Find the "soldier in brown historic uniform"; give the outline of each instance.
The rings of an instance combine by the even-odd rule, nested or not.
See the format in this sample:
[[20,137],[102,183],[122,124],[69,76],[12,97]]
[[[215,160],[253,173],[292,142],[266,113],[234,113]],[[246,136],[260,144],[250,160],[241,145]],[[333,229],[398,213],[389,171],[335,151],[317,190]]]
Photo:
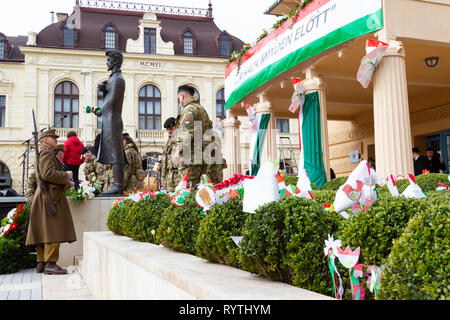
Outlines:
[[35,163],[35,168],[39,167],[39,171],[43,182],[47,187],[51,200],[56,204],[56,215],[50,215],[45,204],[45,195],[38,184],[37,189],[33,197],[28,231],[25,245],[36,246],[38,267],[37,265],[37,273],[53,274],[65,274],[68,272],[56,264],[59,258],[59,248],[61,242],[72,242],[76,241],[76,235],[68,201],[64,191],[74,186],[74,183],[69,180],[72,178],[72,171],[64,172],[54,152],[57,145],[57,140],[58,136],[53,128],[40,134],[39,139],[41,143],[41,148],[39,158],[39,163]]

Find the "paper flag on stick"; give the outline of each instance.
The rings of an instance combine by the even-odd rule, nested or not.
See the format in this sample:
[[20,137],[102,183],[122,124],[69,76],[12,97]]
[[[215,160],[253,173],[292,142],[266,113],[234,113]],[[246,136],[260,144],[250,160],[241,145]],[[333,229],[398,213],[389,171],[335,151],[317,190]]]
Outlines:
[[188,170],[185,175],[181,181],[179,183],[175,190],[176,192],[180,190],[187,189],[188,174],[189,172]]
[[199,205],[204,208],[204,212],[209,211],[209,210],[215,203],[216,202],[215,198],[215,194],[212,188],[211,188],[206,185],[200,185],[196,194],[196,200],[198,204]]
[[396,185],[394,177],[392,174],[390,174],[387,179],[387,185],[390,192],[392,196],[400,196],[400,194]]
[[368,39],[366,45],[366,56],[363,57],[357,74],[357,79],[361,84],[364,88],[368,88],[374,72],[378,66],[382,59],[389,45],[383,42],[375,40]]
[[416,184],[414,175],[408,174],[409,179],[410,183],[408,186],[401,195],[402,197],[409,198],[418,198],[416,199],[426,198],[426,195],[418,185]]
[[276,177],[280,193],[281,196],[286,195],[286,185],[284,181],[284,177],[282,173],[279,171],[277,171],[277,175]]
[[97,107],[86,106],[86,112],[87,114],[94,113],[101,109],[100,107],[96,106]]
[[302,80],[298,78],[291,78],[294,88],[294,93],[291,99],[291,104],[289,108],[289,112],[295,113],[300,106],[300,110],[301,109],[303,105],[305,100],[305,96],[304,91],[305,93],[305,88],[303,87]]
[[[342,279],[340,275],[338,270],[335,265],[335,257],[337,254],[337,250],[341,245],[341,240],[334,240],[332,236],[328,235],[328,240],[325,240],[325,244],[324,253],[328,260],[328,264],[330,272],[332,279],[333,286],[332,287],[332,293],[335,298],[341,300],[344,293],[344,289],[342,283]],[[339,286],[336,284],[339,279]]]
[[230,237],[237,246],[240,247],[240,242],[242,241],[243,237],[244,236],[232,236]]

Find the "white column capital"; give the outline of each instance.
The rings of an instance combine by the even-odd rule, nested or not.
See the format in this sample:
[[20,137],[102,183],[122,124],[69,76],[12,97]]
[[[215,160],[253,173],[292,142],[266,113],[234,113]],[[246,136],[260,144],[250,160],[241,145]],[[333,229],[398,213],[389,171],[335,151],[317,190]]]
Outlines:
[[225,113],[227,113],[227,117],[223,120],[222,121],[222,126],[225,128],[234,128],[238,129],[240,127],[241,123],[235,116],[231,110],[229,110]]
[[402,41],[392,40],[388,42],[389,46],[387,50],[384,55],[384,57],[400,57],[404,58],[405,56],[405,51]]
[[272,105],[268,97],[265,92],[261,92],[263,93],[258,94],[259,102],[256,104],[255,109],[255,110],[257,114],[266,113],[273,113]]
[[302,82],[302,84],[305,89],[305,93],[308,93],[312,91],[326,91],[326,84],[320,76],[317,70],[314,66],[313,66],[305,70],[306,75],[306,79]]

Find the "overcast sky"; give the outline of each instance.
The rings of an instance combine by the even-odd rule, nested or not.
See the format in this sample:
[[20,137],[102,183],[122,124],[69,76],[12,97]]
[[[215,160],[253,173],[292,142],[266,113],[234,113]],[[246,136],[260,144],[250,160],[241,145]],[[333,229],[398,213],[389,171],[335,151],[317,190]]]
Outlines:
[[[276,0],[212,0],[213,8],[213,16],[218,27],[236,36],[246,43],[254,42],[261,33],[263,28],[269,29],[275,22],[277,17],[263,14]],[[28,31],[33,31],[38,32],[51,23],[50,11],[68,13],[72,13],[75,0],[12,0],[7,1],[2,1],[0,13],[0,31],[7,36],[27,35]],[[208,8],[208,0],[131,0],[128,2],[139,2],[188,7]]]

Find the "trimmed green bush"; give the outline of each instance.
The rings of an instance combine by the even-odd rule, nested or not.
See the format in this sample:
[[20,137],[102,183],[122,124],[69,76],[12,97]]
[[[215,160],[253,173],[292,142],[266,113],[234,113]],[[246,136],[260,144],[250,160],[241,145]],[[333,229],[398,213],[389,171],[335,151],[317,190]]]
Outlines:
[[447,185],[449,185],[450,181],[448,179],[448,174],[432,173],[430,174],[423,174],[416,177],[415,177],[417,185],[420,186],[425,193],[432,191],[436,191],[437,186],[438,188],[438,183],[441,182]]
[[435,299],[450,300],[450,294],[450,211],[449,206],[443,206],[421,212],[412,218],[401,237],[395,241],[391,252],[382,275],[383,279],[380,294],[377,299],[406,299],[410,300],[425,299]]
[[328,236],[336,233],[338,228],[338,217],[332,213],[324,211],[321,205],[313,201],[296,197],[285,200],[285,206],[290,207],[290,212],[285,219],[286,232],[289,236],[289,240],[286,247],[286,252],[285,263],[288,267],[292,278],[292,284],[302,288],[327,295],[331,295],[331,283],[329,271],[327,263],[323,253],[324,243]]
[[343,224],[340,233],[340,238],[343,248],[349,246],[353,249],[361,246],[360,263],[368,265],[379,265],[384,264],[392,248],[393,240],[401,236],[410,218],[419,213],[429,210],[429,206],[425,200],[421,199],[406,199],[402,197],[390,197],[377,200],[373,205],[368,208],[367,212],[363,212],[357,215],[351,215],[349,219]]
[[[16,208],[16,216],[14,220],[15,228],[0,238],[0,274],[13,273],[26,268],[34,268],[37,264],[36,259],[36,255],[30,253],[30,248],[25,245],[31,207],[31,202],[29,202],[24,205],[18,205]],[[10,223],[8,217],[5,217],[2,221],[2,227]]]
[[124,221],[129,211],[133,206],[135,202],[130,199],[128,199],[124,201],[124,205],[121,207],[113,206],[110,211],[108,217],[106,225],[107,225],[108,230],[109,230],[115,234],[120,235],[125,235],[123,228],[124,226]]
[[198,207],[194,194],[191,194],[186,197],[183,207],[178,207],[174,205],[170,205],[164,212],[158,228],[156,231],[156,239],[158,243],[162,243],[166,247],[179,251],[192,254],[195,254],[196,250],[196,244],[198,232],[202,218],[203,218],[202,209]]
[[258,208],[255,213],[249,215],[244,226],[243,234],[244,238],[241,242],[241,249],[238,253],[239,262],[244,270],[261,275],[272,280],[280,280],[291,284],[291,275],[286,264],[286,246],[290,237],[286,232],[285,223],[286,216],[290,214],[290,208],[286,203],[288,198],[284,198],[283,201],[276,202],[272,202]]
[[[391,197],[391,194],[386,184],[381,187],[378,184],[377,186],[377,191],[381,199],[382,198]],[[403,180],[399,180],[395,181],[397,188],[400,194],[410,185],[409,179],[401,179]]]
[[222,205],[215,204],[206,216],[202,219],[197,240],[197,255],[210,261],[220,263],[237,267],[239,265],[237,255],[239,249],[230,236],[241,236],[243,233],[243,229],[246,219],[249,214],[243,212],[242,197],[238,197],[230,200],[226,203]]
[[334,201],[336,192],[331,190],[316,190],[311,192],[316,202],[322,207],[326,204],[332,204]]
[[170,199],[164,194],[159,194],[146,201],[135,202],[128,207],[127,213],[123,218],[122,228],[124,235],[133,238],[134,240],[150,242],[151,243],[155,243],[155,237],[152,233],[152,230],[156,232],[163,214],[166,209],[170,206],[172,206]]
[[336,191],[338,190],[340,186],[344,184],[348,178],[348,176],[341,176],[343,177],[338,177],[329,181],[324,185],[322,187],[320,190],[329,190]]

